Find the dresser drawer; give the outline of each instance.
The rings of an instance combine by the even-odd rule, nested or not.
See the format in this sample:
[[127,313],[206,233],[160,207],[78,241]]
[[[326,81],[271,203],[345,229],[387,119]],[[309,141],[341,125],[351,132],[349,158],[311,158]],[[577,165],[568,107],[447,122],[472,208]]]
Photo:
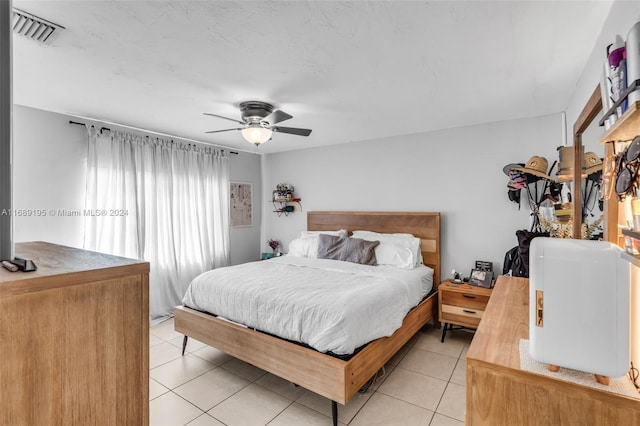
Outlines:
[[453,323],[470,326],[477,326],[479,323],[484,311],[467,307],[456,306],[443,304],[442,309],[440,314],[441,318],[441,322]]
[[441,291],[442,301],[442,305],[448,305],[467,308],[473,310],[484,310],[489,300],[489,296],[449,291]]

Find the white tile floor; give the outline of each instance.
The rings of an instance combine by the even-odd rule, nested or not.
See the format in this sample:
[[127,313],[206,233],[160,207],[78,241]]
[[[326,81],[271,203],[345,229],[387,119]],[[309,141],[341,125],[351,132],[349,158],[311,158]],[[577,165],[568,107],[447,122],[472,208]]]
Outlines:
[[[331,406],[329,400],[227,355],[190,338],[185,357],[181,356],[182,335],[174,331],[173,318],[151,327],[150,333],[150,426],[268,425],[272,426],[331,425]],[[395,426],[424,425],[439,426],[464,424],[466,385],[465,375],[466,367],[465,356],[473,334],[466,331],[449,331],[444,343],[440,342],[441,330],[431,328],[420,332],[387,363],[385,376],[379,379],[367,393],[355,395],[347,406],[338,405],[339,421],[342,425],[374,425]]]

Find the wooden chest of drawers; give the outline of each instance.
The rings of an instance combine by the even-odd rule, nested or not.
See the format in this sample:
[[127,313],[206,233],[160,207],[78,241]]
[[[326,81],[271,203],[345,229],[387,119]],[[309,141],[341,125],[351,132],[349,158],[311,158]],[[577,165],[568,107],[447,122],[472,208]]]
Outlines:
[[16,244],[16,255],[33,260],[39,269],[33,272],[10,272],[0,267],[0,426],[58,425],[145,426],[149,424],[149,312],[148,285],[149,263],[41,242]]
[[458,284],[454,284],[449,281],[445,281],[439,285],[439,321],[446,324],[452,324],[472,328],[477,328],[490,297],[492,290],[480,287],[472,286],[465,288]]

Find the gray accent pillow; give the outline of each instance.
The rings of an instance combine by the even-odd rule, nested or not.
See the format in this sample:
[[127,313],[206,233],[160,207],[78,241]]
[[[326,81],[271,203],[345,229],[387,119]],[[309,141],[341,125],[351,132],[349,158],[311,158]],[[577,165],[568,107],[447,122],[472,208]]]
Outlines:
[[375,247],[379,245],[380,241],[369,241],[357,238],[342,237],[324,234],[320,234],[318,242],[318,254],[317,258],[322,259],[328,259],[345,261],[349,262],[375,266],[377,262],[375,254]]

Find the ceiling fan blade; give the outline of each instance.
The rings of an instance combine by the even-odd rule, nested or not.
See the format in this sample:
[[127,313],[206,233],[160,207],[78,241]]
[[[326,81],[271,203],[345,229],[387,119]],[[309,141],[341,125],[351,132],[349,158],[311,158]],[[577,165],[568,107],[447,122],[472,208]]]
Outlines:
[[231,128],[233,129],[229,129],[217,130],[204,132],[207,133],[216,133],[229,131],[236,130],[241,130],[244,128]]
[[271,129],[275,132],[292,134],[302,136],[309,136],[313,130],[309,129],[295,128],[287,127],[271,127]]
[[293,118],[292,116],[280,110],[275,110],[267,116],[262,119],[261,122],[265,122],[269,124],[271,126],[277,123]]
[[245,124],[245,122],[234,119],[219,115],[211,113],[204,113],[202,114],[207,115],[224,119],[228,120],[233,121],[240,124]]

